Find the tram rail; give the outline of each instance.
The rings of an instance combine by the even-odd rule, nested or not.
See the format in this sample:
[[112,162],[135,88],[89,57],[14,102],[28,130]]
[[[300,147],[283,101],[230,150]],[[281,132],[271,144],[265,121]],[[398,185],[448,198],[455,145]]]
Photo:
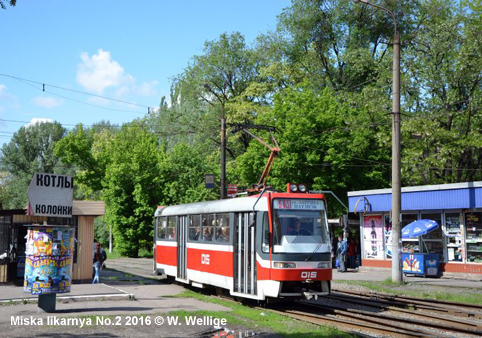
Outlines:
[[[335,291],[329,296],[317,301],[300,301],[285,305],[279,309],[273,310],[290,317],[317,325],[330,325],[335,326],[339,329],[360,336],[370,335],[388,337],[482,337],[482,310],[476,305],[469,304],[469,309],[464,308],[466,304],[459,303],[427,300],[416,298],[390,295],[374,293],[365,294],[349,291]],[[462,316],[453,316],[454,313],[463,314]],[[391,299],[397,300],[390,303]]]

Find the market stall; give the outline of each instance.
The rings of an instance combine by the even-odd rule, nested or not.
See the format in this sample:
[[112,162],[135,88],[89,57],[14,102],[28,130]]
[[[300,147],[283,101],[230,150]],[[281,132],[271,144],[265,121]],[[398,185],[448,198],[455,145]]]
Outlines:
[[[424,241],[423,237],[420,237],[423,248],[425,245],[425,252],[415,252],[415,250],[408,250],[402,253],[403,271],[404,274],[410,274],[426,276],[439,276],[439,271],[438,267],[440,258],[438,254],[430,253]],[[422,219],[410,223],[402,229],[402,239],[408,239],[417,238],[426,234],[438,228],[439,224],[435,221],[426,219]]]

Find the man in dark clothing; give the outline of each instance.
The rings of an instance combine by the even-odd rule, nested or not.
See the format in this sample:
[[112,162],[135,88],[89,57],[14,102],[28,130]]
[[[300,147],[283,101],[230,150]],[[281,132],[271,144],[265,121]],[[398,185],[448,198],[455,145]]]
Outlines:
[[296,220],[294,229],[291,231],[290,231],[288,235],[293,236],[310,236],[311,234],[308,230],[304,229],[301,228],[301,224],[299,220]]
[[97,283],[100,283],[100,272],[102,268],[102,266],[107,257],[105,250],[101,248],[101,247],[100,243],[96,243],[96,247],[93,252],[93,265],[95,273],[93,281],[93,285],[97,280]]

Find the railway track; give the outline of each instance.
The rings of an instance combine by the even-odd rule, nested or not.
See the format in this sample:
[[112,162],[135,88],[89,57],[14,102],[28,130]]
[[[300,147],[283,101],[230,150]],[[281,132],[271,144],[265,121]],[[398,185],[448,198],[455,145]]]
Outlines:
[[272,311],[317,325],[332,325],[342,330],[359,336],[392,337],[482,337],[482,306],[476,305],[427,300],[416,298],[374,293],[365,294],[354,292],[334,291],[331,296],[322,298],[317,301],[303,301],[287,304]]

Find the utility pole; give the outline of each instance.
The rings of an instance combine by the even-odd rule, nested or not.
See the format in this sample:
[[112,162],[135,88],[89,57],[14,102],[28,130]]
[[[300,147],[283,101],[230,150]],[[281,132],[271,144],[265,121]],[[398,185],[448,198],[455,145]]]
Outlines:
[[401,165],[400,128],[400,38],[397,25],[397,21],[393,12],[381,6],[371,3],[367,0],[354,0],[355,3],[362,3],[375,8],[385,11],[392,17],[394,24],[393,57],[392,100],[392,209],[391,213],[392,223],[392,282],[402,282],[401,263],[401,229],[400,225],[401,203]]
[[221,101],[222,112],[221,123],[221,165],[220,190],[220,198],[225,200],[226,196],[226,184],[225,180],[226,176],[225,170],[226,172],[226,129],[225,110],[225,106],[223,101]]
[[225,200],[226,196],[226,182],[225,184],[226,175],[225,171],[226,171],[226,131],[225,108],[225,103],[212,89],[209,84],[204,84],[204,88],[214,95],[221,105],[222,114],[221,117],[221,146],[220,144],[221,152],[221,166],[220,189],[220,198]]

